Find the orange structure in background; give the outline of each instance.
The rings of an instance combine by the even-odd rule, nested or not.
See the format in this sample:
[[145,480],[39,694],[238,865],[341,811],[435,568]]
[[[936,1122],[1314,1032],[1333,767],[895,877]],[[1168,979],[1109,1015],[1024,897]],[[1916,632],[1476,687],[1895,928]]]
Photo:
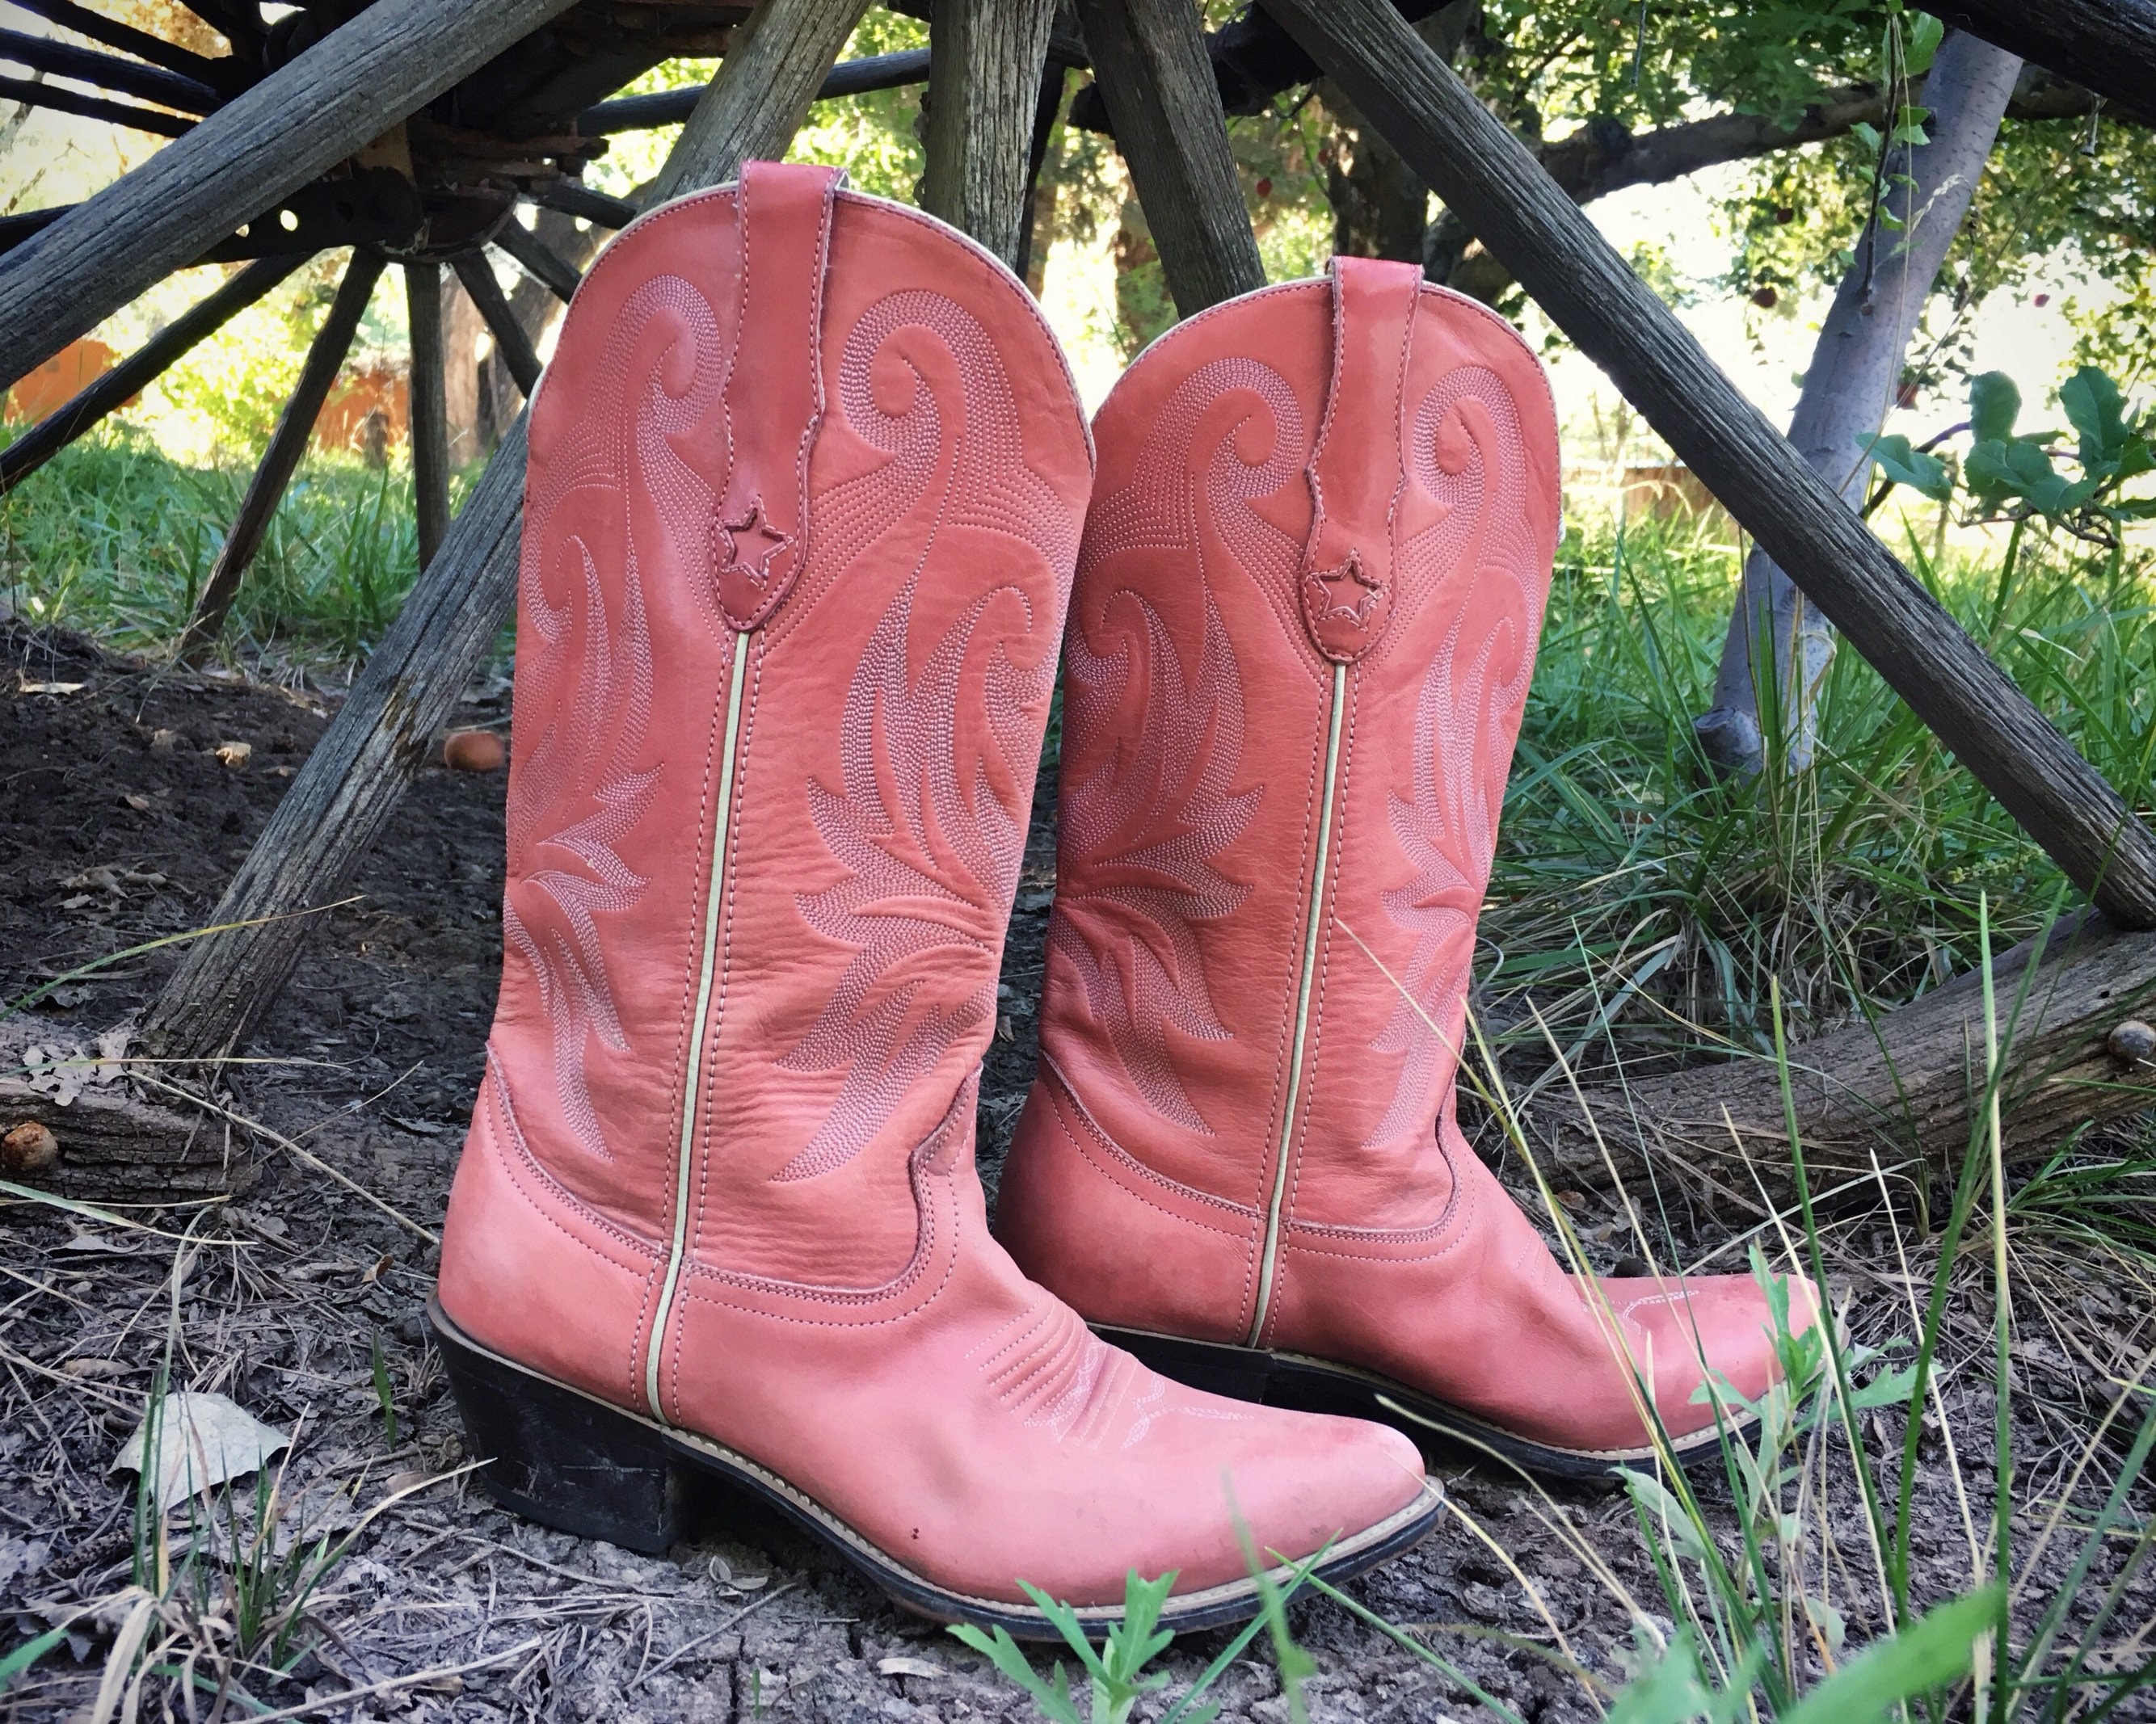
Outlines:
[[117,356],[109,345],[90,337],[76,341],[18,381],[4,393],[4,408],[0,408],[0,415],[8,418],[35,422],[62,406],[112,366]]
[[[409,376],[403,367],[383,362],[347,367],[339,378],[316,423],[313,441],[322,448],[359,449],[366,446],[367,418],[378,410],[383,416],[387,443],[395,444],[408,438],[409,421]],[[33,423],[57,410],[114,365],[119,355],[106,343],[87,336],[76,341],[0,394],[0,418]],[[138,394],[126,404],[132,406],[141,398]]]

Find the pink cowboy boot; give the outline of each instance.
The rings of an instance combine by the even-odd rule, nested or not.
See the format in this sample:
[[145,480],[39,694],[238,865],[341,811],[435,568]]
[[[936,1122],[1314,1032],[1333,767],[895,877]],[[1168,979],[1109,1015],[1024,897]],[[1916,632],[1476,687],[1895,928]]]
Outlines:
[[1714,1444],[1713,1408],[1693,1398],[1706,1367],[1755,1396],[1775,1371],[1764,1297],[1748,1279],[1579,1281],[1568,1275],[1460,1135],[1454,1101],[1475,933],[1559,530],[1558,455],[1551,398],[1537,362],[1510,327],[1476,303],[1423,285],[1414,267],[1339,258],[1330,279],[1272,287],[1221,305],[1165,335],[1130,369],[1096,419],[1101,467],[1077,574],[1066,655],[1057,900],[1049,935],[1040,1068],[1002,1180],[998,1229],[1022,1267],[1151,1363],[1225,1391],[1448,1427],[1549,1471],[1594,1471],[1651,1453],[1649,1405],[1681,1453]]
[[504,1504],[556,1526],[647,1551],[666,1547],[699,1496],[743,1491],[801,1524],[900,1602],[930,1614],[1045,1631],[1021,1578],[1100,1619],[1116,1615],[1127,1570],[1178,1572],[1165,1624],[1185,1628],[1245,1616],[1255,1607],[1227,1490],[1260,1549],[1353,1573],[1421,1537],[1437,1510],[1411,1444],[1378,1425],[1252,1408],[1181,1388],[1094,1338],[1075,1312],[1022,1275],[988,1234],[973,1157],[976,1094],[1091,465],[1086,431],[1055,341],[1008,269],[937,221],[840,188],[834,172],[755,164],[738,185],[679,200],[624,231],[583,283],[532,410],[519,617],[502,988],[481,1092],[452,1196],[433,1321],[488,1486]]

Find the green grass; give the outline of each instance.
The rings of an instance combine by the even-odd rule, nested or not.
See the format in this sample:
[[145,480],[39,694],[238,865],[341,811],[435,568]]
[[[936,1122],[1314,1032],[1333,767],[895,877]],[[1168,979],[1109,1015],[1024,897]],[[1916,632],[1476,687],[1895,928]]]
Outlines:
[[[1840,651],[1821,695],[1819,762],[1805,773],[1717,781],[1693,740],[1691,716],[1707,706],[1738,567],[1732,546],[1646,522],[1626,535],[1604,526],[1570,533],[1561,555],[1482,930],[1486,1018],[1500,1029],[1521,1011],[1528,989],[1553,1024],[1578,1031],[1629,983],[1640,995],[1620,1033],[1634,1053],[1722,1039],[1763,1054],[1770,1047],[1767,988],[1778,979],[1792,1036],[1815,1034],[1866,1008],[1901,1003],[1975,962],[1979,897],[1988,894],[2000,946],[2031,934],[2052,911],[2066,884],[2054,866],[1854,650]],[[1904,559],[2129,801],[2145,808],[2156,731],[2156,628],[2151,623],[2152,548],[2092,558],[2030,532],[2002,605],[1996,556],[1951,554],[1938,566],[1916,536],[1899,546]]]
[[[162,454],[145,434],[121,424],[74,444],[0,501],[0,589],[19,617],[76,629],[120,647],[152,654],[169,649],[193,608],[251,475],[244,465],[186,466]],[[408,462],[372,472],[355,456],[311,452],[276,513],[228,623],[221,649],[230,659],[294,660],[340,672],[364,657],[396,612],[416,572],[417,549]]]

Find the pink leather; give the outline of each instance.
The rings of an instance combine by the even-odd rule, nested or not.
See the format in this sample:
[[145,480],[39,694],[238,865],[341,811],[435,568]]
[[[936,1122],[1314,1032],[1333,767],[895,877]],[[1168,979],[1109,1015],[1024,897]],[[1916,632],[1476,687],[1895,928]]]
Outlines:
[[[1476,929],[1558,532],[1558,454],[1552,402],[1537,362],[1509,326],[1476,303],[1422,285],[1412,267],[1340,259],[1331,279],[1264,289],[1188,321],[1147,349],[1096,418],[1100,465],[1068,629],[1058,878],[1042,1014],[1042,1067],[1003,1177],[998,1229],[1025,1270],[1096,1321],[1300,1352],[1385,1373],[1541,1443],[1585,1450],[1637,1449],[1647,1438],[1617,1347],[1651,1364],[1661,1417],[1679,1434],[1712,1421],[1691,1399],[1704,1357],[1740,1386],[1765,1383],[1764,1300],[1741,1278],[1641,1290],[1614,1284],[1615,1334],[1466,1144],[1454,1121],[1454,1083]],[[1300,1074],[1295,1026],[1322,834],[1328,840]],[[1323,806],[1335,675],[1342,682],[1330,834]],[[1276,1266],[1266,1287],[1267,1216],[1281,1193]]]
[[[654,1375],[660,1415],[765,1465],[915,1573],[954,1592],[1017,1603],[1020,1577],[1077,1603],[1119,1600],[1127,1569],[1179,1569],[1183,1593],[1242,1577],[1224,1480],[1261,1543],[1295,1556],[1387,1521],[1424,1490],[1413,1445],[1375,1426],[1256,1409],[1183,1390],[1099,1342],[988,1237],[973,1161],[975,1097],[1091,473],[1091,449],[1061,355],[1029,299],[1001,264],[930,218],[839,189],[824,171],[752,165],[743,180],[640,218],[605,251],[581,287],[532,410],[519,619],[503,983],[485,1082],[451,1199],[439,1290],[447,1315],[481,1343],[647,1416]],[[685,1246],[670,1301],[666,1285],[677,1221]],[[750,506],[778,537],[743,544]]]

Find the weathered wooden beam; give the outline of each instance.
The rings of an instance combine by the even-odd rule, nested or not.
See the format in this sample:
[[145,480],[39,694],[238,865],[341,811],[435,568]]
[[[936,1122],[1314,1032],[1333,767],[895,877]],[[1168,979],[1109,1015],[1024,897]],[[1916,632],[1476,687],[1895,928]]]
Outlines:
[[377,0],[329,35],[0,260],[0,384],[12,383],[231,231],[234,220],[275,205],[572,4],[573,0]]
[[107,90],[152,101],[198,115],[210,112],[222,103],[221,93],[195,79],[124,58],[14,30],[0,28],[0,59],[54,75],[90,83]]
[[582,277],[578,269],[546,244],[539,236],[512,217],[497,233],[493,242],[509,255],[533,279],[544,285],[565,304],[570,301]]
[[[300,957],[311,918],[284,916],[284,911],[334,901],[393,811],[476,668],[496,642],[516,595],[526,445],[524,416],[519,416],[334,719],[300,769],[223,898],[213,921],[226,924],[266,916],[280,919],[193,942],[145,1022],[149,1051],[168,1057],[209,1059],[232,1050],[274,1001]],[[673,192],[732,178],[745,159],[782,157],[819,85],[856,23],[866,0],[764,0],[727,56],[670,158],[665,182]]]
[[404,264],[410,338],[409,430],[413,461],[419,570],[424,571],[433,560],[444,540],[449,526],[449,464],[439,267],[434,263],[418,262]]
[[542,367],[531,338],[516,318],[484,254],[475,250],[459,254],[451,259],[453,267],[493,338],[497,351],[527,402],[536,389]]
[[12,0],[18,8],[213,89],[223,95],[235,94],[253,80],[244,63],[232,57],[208,57],[147,32],[102,15],[73,0]]
[[635,203],[603,193],[575,181],[564,179],[536,185],[525,194],[533,203],[615,230],[627,226],[639,212]]
[[2144,119],[2156,121],[2156,0],[1948,0],[1933,9],[1947,23],[2099,93]]
[[1696,340],[1607,243],[1583,212],[1432,49],[1381,0],[1263,0],[1416,171],[1460,217],[1756,539],[2075,883],[2123,926],[2156,928],[2156,839],[2114,790],[1716,367]]
[[[30,107],[69,113],[157,135],[180,138],[194,130],[199,122],[182,115],[116,101],[39,81],[0,75],[0,100],[13,100]],[[50,355],[47,352],[33,362],[33,366]]]
[[317,419],[344,362],[386,260],[375,251],[355,250],[332,302],[310,347],[296,385],[280,416],[175,651],[177,660],[197,662],[215,642],[280,503],[308,447]]
[[[2001,1139],[2010,1158],[2045,1153],[2082,1129],[2156,1107],[2156,1067],[2144,1022],[2156,1009],[2156,933],[2125,931],[2092,912],[2062,923],[2044,942],[2027,942],[1994,960],[1993,993],[2002,1043]],[[1954,1172],[1981,1122],[1985,1075],[1984,1002],[1981,972],[1969,972],[1898,1009],[1793,1046],[1789,1054],[1792,1095],[1810,1179],[1817,1189],[1865,1179],[1873,1162],[1922,1181]],[[1793,1188],[1779,1074],[1772,1060],[1754,1057],[1569,1094],[1547,1090],[1530,1114],[1558,1166],[1591,1177],[1606,1146],[1618,1154],[1620,1172],[1635,1155],[1672,1151],[1744,1198],[1757,1199],[1754,1171],[1778,1203]]]
[[1197,8],[1187,0],[1079,0],[1076,8],[1091,60],[1177,309],[1183,317],[1265,283],[1264,271],[1227,138],[1225,121]]
[[50,414],[0,452],[0,495],[135,396],[183,355],[288,277],[309,259],[303,254],[263,259],[250,264]]
[[1034,110],[1044,69],[1055,0],[934,0],[931,39],[932,60],[927,103],[925,169],[921,198],[923,208],[957,227],[1009,264],[1016,263],[1024,228]]

